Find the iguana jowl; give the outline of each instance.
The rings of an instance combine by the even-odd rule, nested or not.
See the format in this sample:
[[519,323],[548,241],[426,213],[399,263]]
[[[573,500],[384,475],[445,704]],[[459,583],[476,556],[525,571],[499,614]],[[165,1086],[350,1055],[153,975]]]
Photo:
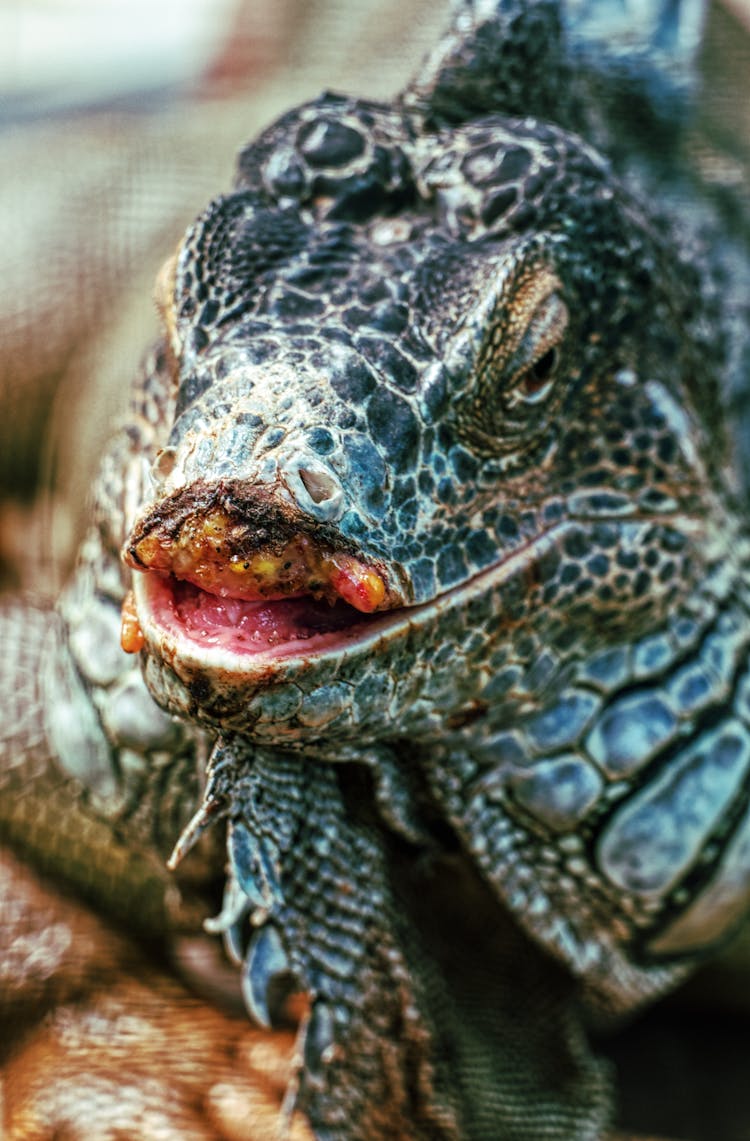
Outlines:
[[[123,831],[143,813],[144,788],[164,844],[163,788],[184,825],[204,741],[214,741],[203,805],[183,834],[177,856],[215,819],[227,819],[228,875],[222,912],[211,924],[241,966],[248,1009],[265,1023],[292,988],[308,995],[298,1099],[319,1138],[597,1138],[610,1117],[606,1077],[589,1055],[572,1006],[579,997],[605,1012],[627,1010],[671,985],[744,916],[750,871],[750,684],[745,541],[718,403],[719,383],[736,356],[723,331],[708,260],[697,252],[697,227],[722,220],[706,198],[669,223],[632,190],[671,189],[645,135],[640,151],[626,139],[628,100],[645,85],[643,107],[666,132],[678,100],[667,71],[690,54],[696,11],[665,3],[626,54],[591,48],[603,2],[580,11],[550,3],[465,4],[426,72],[390,107],[330,94],[289,113],[241,153],[235,189],[212,203],[189,232],[160,281],[166,333],[136,392],[133,423],[105,455],[95,514],[45,667],[45,745],[10,733],[10,747],[30,764],[46,748]],[[125,609],[125,649],[140,651],[151,702],[135,666],[117,651],[113,627],[130,578],[117,561],[121,546],[134,581]]]

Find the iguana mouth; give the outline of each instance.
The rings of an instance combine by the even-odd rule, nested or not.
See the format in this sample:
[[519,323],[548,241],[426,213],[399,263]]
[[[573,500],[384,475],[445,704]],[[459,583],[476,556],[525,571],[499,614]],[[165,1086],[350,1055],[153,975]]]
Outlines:
[[[195,666],[242,677],[246,671],[255,676],[267,669],[270,682],[275,662],[300,663],[339,655],[389,640],[403,632],[434,620],[441,612],[465,606],[472,597],[491,590],[528,569],[568,528],[562,523],[457,587],[422,604],[411,604],[386,585],[385,600],[377,610],[356,609],[341,596],[312,597],[311,593],[250,599],[233,597],[204,589],[160,569],[134,575],[134,588],[123,604],[123,648],[134,653],[147,644],[168,663],[190,662]],[[364,576],[381,572],[348,556]]]
[[[343,592],[338,598],[331,597],[332,586],[317,597],[310,593],[271,597],[237,597],[205,590],[193,582],[179,579],[173,574],[150,571],[137,577],[135,592],[128,595],[123,606],[122,646],[126,651],[135,652],[144,645],[139,616],[162,632],[188,641],[198,650],[223,650],[242,657],[264,654],[280,657],[332,648],[338,643],[361,632],[361,628],[380,616],[369,603],[384,587],[378,573],[348,557],[347,574],[337,578]],[[345,595],[353,598],[353,605]]]
[[143,616],[153,641],[161,651],[164,636],[188,644],[192,653],[220,649],[242,657],[264,653],[283,657],[301,646],[360,625],[367,615],[399,608],[405,601],[402,590],[392,584],[393,577],[384,566],[365,560],[338,544],[335,532],[312,534],[295,525],[294,515],[257,495],[245,501],[222,485],[219,489],[199,486],[179,493],[159,509],[152,509],[135,527],[123,553],[125,563],[138,572],[138,607],[130,595],[123,606],[122,647],[135,653],[146,643],[138,615]]
[[[125,561],[148,580],[144,590],[138,590],[140,606],[158,626],[204,649],[215,646],[242,656],[268,652],[279,655],[299,649],[300,642],[317,642],[361,625],[368,615],[403,606],[402,592],[389,587],[386,569],[316,541],[304,533],[281,534],[274,542],[256,545],[223,511],[215,509],[200,516],[189,516],[171,536],[156,528],[137,538],[126,550]],[[135,653],[144,643],[134,600],[130,595],[123,606],[122,648]]]

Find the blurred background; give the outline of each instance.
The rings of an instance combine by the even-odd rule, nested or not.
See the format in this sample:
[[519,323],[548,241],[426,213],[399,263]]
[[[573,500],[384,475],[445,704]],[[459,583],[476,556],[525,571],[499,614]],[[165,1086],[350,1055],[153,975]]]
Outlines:
[[[82,525],[88,491],[102,443],[126,408],[128,387],[142,353],[157,332],[151,283],[188,223],[212,195],[229,187],[235,151],[278,113],[327,87],[387,99],[405,83],[446,22],[449,0],[0,0],[0,525],[0,587],[28,587],[55,595],[68,566]],[[713,0],[701,66],[706,80],[702,111],[714,149],[710,161],[723,179],[747,179],[750,142],[749,55],[750,0]]]

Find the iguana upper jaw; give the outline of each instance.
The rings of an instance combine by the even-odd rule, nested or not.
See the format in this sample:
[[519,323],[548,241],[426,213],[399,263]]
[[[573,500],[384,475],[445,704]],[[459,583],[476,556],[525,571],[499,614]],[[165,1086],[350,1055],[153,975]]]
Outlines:
[[306,533],[279,527],[271,539],[258,539],[257,533],[222,510],[215,508],[207,512],[189,515],[175,528],[160,524],[137,530],[124,553],[125,562],[135,570],[160,572],[192,584],[211,595],[250,602],[272,601],[307,596],[333,604],[343,602],[364,614],[404,604],[400,590],[389,587],[384,569],[328,544],[317,542]]

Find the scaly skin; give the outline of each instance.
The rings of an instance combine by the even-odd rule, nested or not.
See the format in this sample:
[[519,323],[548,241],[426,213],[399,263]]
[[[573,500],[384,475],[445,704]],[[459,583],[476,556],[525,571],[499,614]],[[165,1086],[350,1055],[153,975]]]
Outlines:
[[[746,538],[717,394],[739,358],[739,284],[726,286],[723,327],[710,260],[696,252],[696,231],[723,218],[698,183],[675,221],[656,215],[632,188],[674,196],[658,151],[627,138],[628,102],[641,81],[652,122],[679,155],[678,98],[667,75],[689,52],[691,10],[668,5],[644,37],[645,57],[591,52],[593,29],[542,3],[465,5],[425,73],[390,107],[329,95],[289,113],[241,153],[235,190],[209,205],[160,279],[165,335],[137,390],[133,426],[106,454],[93,529],[61,609],[66,632],[47,670],[45,749],[89,790],[114,830],[132,827],[148,790],[144,847],[164,852],[164,793],[173,790],[174,832],[184,827],[172,867],[217,820],[226,821],[228,875],[221,914],[210,923],[241,967],[246,1004],[257,1021],[271,1024],[291,990],[305,994],[297,1100],[320,1140],[601,1138],[611,1116],[607,1076],[589,1054],[575,1008],[582,1000],[601,1013],[627,1011],[671,986],[738,924],[747,907],[750,866],[750,676]],[[134,602],[127,602],[125,648],[141,652],[145,683],[107,638],[129,583],[116,562],[120,545],[133,574]],[[200,778],[201,743],[214,739],[202,809],[186,824]],[[72,727],[59,716],[59,686],[76,688],[82,718]],[[188,885],[201,899],[211,895],[211,848]]]

